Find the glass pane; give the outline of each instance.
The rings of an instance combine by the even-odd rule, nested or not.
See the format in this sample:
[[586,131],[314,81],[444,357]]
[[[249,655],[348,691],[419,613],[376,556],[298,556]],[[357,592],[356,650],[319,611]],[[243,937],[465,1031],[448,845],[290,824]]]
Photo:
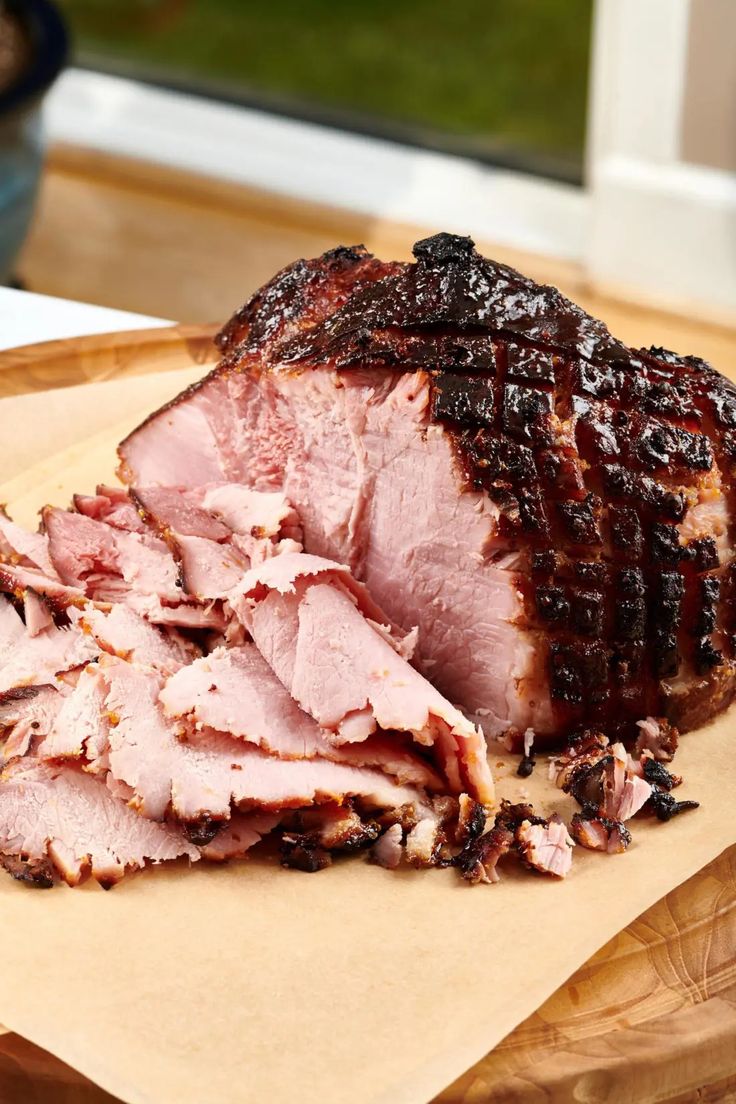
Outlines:
[[81,63],[188,88],[260,107],[566,179],[581,179],[593,0],[337,0],[61,0],[75,34]]

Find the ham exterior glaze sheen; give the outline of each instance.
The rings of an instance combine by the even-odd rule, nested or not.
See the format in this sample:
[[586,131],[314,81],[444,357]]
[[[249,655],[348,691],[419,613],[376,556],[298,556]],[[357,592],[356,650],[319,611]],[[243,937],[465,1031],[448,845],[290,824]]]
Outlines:
[[150,418],[120,445],[121,474],[131,485],[196,487],[226,481],[283,494],[300,516],[305,551],[347,564],[398,627],[419,629],[418,666],[447,697],[479,717],[488,733],[516,739],[533,727],[538,745],[552,743],[583,724],[628,739],[640,718],[663,715],[687,730],[727,706],[734,694],[734,567],[731,556],[734,464],[736,460],[736,389],[706,363],[659,349],[631,350],[562,295],[476,253],[471,239],[441,234],[416,244],[414,264],[382,263],[360,248],[341,248],[283,270],[236,314],[217,339],[224,359],[210,375]]

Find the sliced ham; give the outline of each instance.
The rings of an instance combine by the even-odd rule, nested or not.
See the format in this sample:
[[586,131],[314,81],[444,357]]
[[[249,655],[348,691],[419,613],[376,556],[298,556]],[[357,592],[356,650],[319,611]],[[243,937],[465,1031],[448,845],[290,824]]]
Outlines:
[[210,842],[200,847],[201,857],[214,862],[223,862],[236,858],[241,858],[266,835],[276,827],[280,819],[280,814],[245,814],[236,812],[231,815],[230,820],[219,829]]
[[226,627],[226,621],[221,606],[215,603],[198,604],[183,600],[170,605],[164,603],[158,598],[152,595],[130,593],[125,596],[125,604],[153,624],[166,627],[223,632]]
[[110,793],[104,783],[72,767],[42,763],[32,760],[18,760],[6,769],[0,789],[0,851],[26,863],[38,864],[48,859],[68,885],[78,885],[87,871],[103,886],[108,887],[121,879],[125,871],[142,867],[146,861],[160,862],[185,856],[194,861],[199,858],[199,851],[178,828],[144,819]]
[[61,582],[55,572],[51,575],[32,567],[26,567],[18,564],[0,563],[0,590],[13,594],[29,589],[53,601],[61,607],[75,603],[81,603],[85,596],[84,590],[78,587],[69,586]]
[[93,773],[104,772],[109,726],[105,702],[107,690],[98,665],[89,665],[81,672],[74,688],[63,699],[45,739],[38,749],[39,756],[44,759],[87,759],[87,770]]
[[53,683],[57,674],[82,666],[98,655],[98,648],[93,640],[74,626],[60,628],[53,625],[32,636],[28,633],[22,619],[9,601],[0,594],[0,692],[23,686]]
[[82,611],[75,611],[73,618],[81,627],[89,632],[103,650],[146,666],[154,667],[164,674],[172,674],[187,664],[200,653],[198,648],[172,630],[164,631],[151,624],[127,606],[117,604],[106,612],[89,605]]
[[26,755],[33,741],[48,736],[65,698],[59,688],[48,685],[27,686],[6,691],[0,695],[0,736],[4,736],[5,740],[2,751],[2,759],[7,761],[14,757]]
[[231,528],[221,522],[206,508],[200,505],[201,494],[173,487],[154,487],[136,487],[131,490],[131,495],[140,508],[145,518],[160,532],[185,536],[200,537],[217,542],[227,541],[231,534]]
[[43,512],[44,525],[48,534],[51,559],[62,580],[69,585],[84,587],[90,597],[100,597],[100,592],[109,593],[110,581],[105,577],[112,577],[114,592],[121,596],[128,590],[177,602],[181,597],[177,566],[170,551],[164,542],[147,532],[135,532],[119,529],[82,514],[47,507]]
[[109,765],[112,776],[134,788],[138,809],[146,816],[160,820],[170,808],[180,820],[195,822],[203,817],[228,820],[231,805],[276,809],[302,806],[332,800],[339,802],[350,796],[359,797],[370,807],[388,808],[405,805],[422,806],[424,799],[419,790],[397,784],[376,770],[348,766],[319,759],[281,760],[234,738],[213,733],[193,744],[181,741],[181,726],[167,719],[158,703],[160,683],[155,674],[138,670],[120,660],[102,660],[108,691],[106,705],[111,721],[109,737]]
[[272,537],[283,535],[290,537],[299,536],[300,532],[296,513],[281,492],[257,492],[239,483],[226,483],[203,488],[201,492],[203,507],[222,520],[229,530],[241,536]]
[[250,566],[250,558],[230,544],[220,544],[211,539],[199,536],[177,536],[174,541],[178,552],[184,590],[189,595],[203,602],[227,598],[239,583]]
[[335,745],[366,739],[376,729],[410,733],[417,742],[431,748],[452,792],[468,791],[486,804],[493,800],[493,785],[482,734],[402,657],[370,624],[357,607],[348,569],[317,558],[296,554],[280,556],[247,574],[241,585],[239,601],[232,603],[268,663],[301,707],[331,734]]
[[357,745],[334,746],[314,720],[299,707],[265,661],[254,645],[248,644],[239,647],[219,648],[181,670],[167,681],[161,692],[160,700],[168,717],[193,720],[199,727],[203,726],[241,738],[283,758],[311,758],[318,756],[358,767],[376,766],[402,783],[438,790],[442,788],[442,781],[429,764],[401,744],[398,738],[375,735]]
[[50,629],[54,624],[53,614],[48,602],[34,590],[29,587],[23,593],[23,617],[28,635],[35,636],[45,629]]
[[95,495],[74,494],[73,498],[74,506],[77,512],[106,523],[116,528],[134,532],[143,532],[145,526],[134,504],[124,488],[102,485],[98,485]]
[[0,509],[0,553],[14,561],[26,566],[30,566],[39,570],[51,578],[57,577],[49,553],[47,537],[41,533],[35,533],[25,530],[10,519],[4,510]]
[[190,718],[198,724],[243,739],[283,758],[312,758],[329,745],[319,727],[312,718],[302,711],[275,676],[253,644],[229,649],[222,647],[189,665],[167,680],[160,694],[160,701],[167,716],[173,718]]

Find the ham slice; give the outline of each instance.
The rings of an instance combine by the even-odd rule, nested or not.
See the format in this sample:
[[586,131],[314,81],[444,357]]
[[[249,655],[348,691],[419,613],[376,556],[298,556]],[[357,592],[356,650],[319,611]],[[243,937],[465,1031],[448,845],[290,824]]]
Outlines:
[[90,665],[81,672],[76,685],[62,701],[46,737],[38,749],[39,757],[46,759],[80,759],[85,756],[88,761],[87,770],[96,774],[104,769],[104,758],[107,750],[108,722],[105,704],[107,689],[97,665]]
[[135,506],[124,488],[98,485],[95,495],[86,495],[74,494],[73,499],[75,509],[80,513],[117,528],[134,532],[143,532],[145,526]]
[[48,685],[23,687],[6,691],[0,695],[0,735],[5,735],[5,743],[2,750],[2,758],[7,761],[14,757],[26,755],[34,738],[41,738],[47,736],[65,699],[58,688]]
[[417,789],[398,785],[378,771],[320,760],[281,760],[243,742],[217,733],[206,733],[194,743],[181,741],[181,726],[167,719],[158,703],[161,682],[156,675],[105,657],[101,663],[108,689],[106,708],[111,719],[108,758],[111,775],[134,789],[137,808],[145,816],[160,820],[169,809],[181,820],[195,822],[204,818],[228,820],[231,804],[272,810],[309,805],[327,800],[341,802],[348,796],[360,797],[369,807],[386,808],[423,804],[423,796]]
[[44,534],[30,532],[13,522],[0,507],[0,554],[12,560],[37,569],[49,576],[58,578],[50,558],[47,538]]
[[246,814],[235,812],[231,816],[229,821],[219,829],[211,841],[200,848],[202,856],[209,861],[224,862],[236,858],[240,858],[278,825],[280,818],[280,814]]
[[[195,862],[200,853],[179,828],[144,819],[113,795],[102,782],[70,766],[56,766],[31,759],[17,760],[6,769],[0,789],[0,852],[31,864],[50,863],[70,886],[77,885],[88,871],[103,886],[108,887],[121,879],[126,870],[140,868],[148,860],[156,863],[184,856]],[[23,876],[16,867],[15,877]]]
[[204,605],[181,601],[171,605],[164,604],[156,596],[131,593],[125,596],[125,604],[155,625],[188,629],[221,632],[226,628],[226,621],[221,606],[211,603]]
[[131,532],[113,527],[85,515],[48,507],[42,513],[49,540],[49,550],[52,561],[63,582],[78,587],[84,587],[90,597],[99,596],[98,583],[110,585],[106,578],[112,576],[114,591],[121,596],[130,590],[177,602],[182,596],[176,563],[166,543],[146,532]]
[[0,693],[17,687],[53,683],[57,674],[83,665],[98,655],[98,649],[93,640],[74,626],[59,628],[53,625],[32,636],[28,633],[21,618],[10,602],[0,595]]
[[402,783],[437,790],[442,790],[442,781],[429,764],[401,744],[399,739],[375,735],[358,744],[335,747],[313,719],[300,709],[253,644],[228,648],[221,647],[184,668],[168,679],[160,694],[160,701],[168,717],[193,721],[199,727],[205,727],[240,738],[282,758],[312,758],[318,756],[358,767],[376,766]]
[[24,608],[23,615],[28,635],[35,636],[45,629],[51,628],[54,624],[53,616],[50,606],[46,600],[29,586],[24,592],[23,597]]
[[220,646],[213,653],[196,661],[167,680],[160,694],[160,701],[169,718],[191,718],[200,727],[204,726],[240,738],[280,757],[292,759],[311,758],[330,746],[319,727],[310,716],[303,712],[281,684],[253,644],[229,649]]
[[30,589],[62,606],[83,601],[85,596],[81,588],[66,585],[59,580],[55,573],[51,575],[33,567],[26,567],[18,564],[0,563],[0,589],[11,594]]
[[250,559],[230,544],[220,544],[208,538],[197,536],[177,536],[175,542],[178,552],[184,588],[187,594],[203,602],[226,598],[237,585],[250,565]]
[[227,541],[231,534],[231,529],[220,521],[198,503],[201,496],[196,491],[179,489],[174,487],[154,487],[132,487],[131,495],[140,508],[146,520],[161,532],[185,536],[200,537],[217,542]]
[[148,622],[133,610],[124,605],[114,605],[108,613],[89,605],[81,612],[75,613],[74,617],[83,629],[87,630],[104,650],[125,659],[156,668],[164,674],[172,674],[180,669],[199,653],[199,649],[173,630],[163,631]]
[[287,536],[292,537],[301,535],[296,513],[281,492],[261,492],[253,490],[239,483],[224,483],[202,488],[201,497],[205,509],[221,519],[231,532],[244,536],[267,537]]
[[467,791],[486,804],[493,800],[493,785],[483,735],[402,657],[369,622],[357,606],[358,584],[352,584],[348,568],[311,556],[286,553],[247,573],[232,604],[270,666],[301,707],[329,732],[335,745],[364,740],[377,729],[409,733],[416,742],[431,748],[452,792]]

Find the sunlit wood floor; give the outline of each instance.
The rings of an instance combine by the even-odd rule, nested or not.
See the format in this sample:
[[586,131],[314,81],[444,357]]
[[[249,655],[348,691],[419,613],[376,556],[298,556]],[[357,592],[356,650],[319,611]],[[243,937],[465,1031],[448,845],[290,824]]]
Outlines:
[[[218,321],[224,319],[273,273],[297,257],[315,255],[336,244],[362,242],[383,258],[407,258],[419,230],[335,209],[316,206],[147,165],[68,148],[56,148],[50,156],[35,223],[19,265],[19,275],[31,290],[187,321]],[[593,291],[576,265],[527,255],[487,242],[478,243],[486,252],[521,269],[536,278],[554,284],[608,324],[613,332],[633,347],[656,344],[705,357],[720,369],[736,373],[736,330],[690,318],[684,313],[667,313]]]

